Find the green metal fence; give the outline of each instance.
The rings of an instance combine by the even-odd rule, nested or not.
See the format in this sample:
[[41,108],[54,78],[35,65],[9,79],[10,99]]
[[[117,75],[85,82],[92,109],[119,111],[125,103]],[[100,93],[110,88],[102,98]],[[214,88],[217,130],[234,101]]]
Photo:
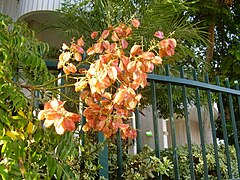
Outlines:
[[[173,95],[174,97],[173,87],[177,87],[181,92],[182,107],[185,121],[185,129],[187,137],[188,155],[190,172],[189,179],[197,179],[194,169],[195,165],[194,159],[192,153],[192,139],[190,129],[190,123],[188,107],[189,107],[189,91],[193,97],[194,95],[194,103],[196,108],[200,138],[201,155],[203,160],[204,177],[201,179],[209,179],[209,170],[207,156],[206,143],[204,137],[204,131],[203,120],[201,112],[201,107],[204,106],[208,108],[213,141],[212,142],[214,149],[216,179],[223,179],[222,173],[220,165],[222,161],[218,154],[220,146],[218,144],[219,138],[216,137],[220,134],[224,142],[225,154],[227,161],[227,169],[228,179],[240,179],[240,154],[239,145],[240,147],[239,127],[237,124],[240,120],[240,94],[238,82],[235,82],[235,88],[230,88],[229,80],[225,79],[226,87],[220,86],[220,81],[217,76],[215,80],[215,85],[209,83],[208,74],[203,78],[205,82],[198,81],[197,73],[193,70],[192,80],[184,78],[185,76],[183,69],[180,70],[180,77],[171,77],[170,74],[169,66],[166,66],[165,76],[153,74],[148,74],[148,81],[150,82],[151,90],[151,100],[153,116],[152,120],[154,125],[154,133],[153,137],[154,139],[156,156],[160,158],[161,156],[161,149],[159,139],[158,119],[157,98],[158,100],[156,87],[160,84],[165,86],[168,99],[169,122],[170,126],[169,131],[171,131],[171,144],[173,152],[174,174],[176,179],[181,179],[179,169],[178,146],[176,142],[176,128],[175,124],[176,120],[174,114],[174,106]],[[118,173],[117,171],[118,179],[122,179],[123,168],[122,165],[122,145],[120,131],[117,136],[117,141]],[[136,127],[138,130],[138,135],[136,139],[137,145],[137,152],[140,152],[142,147],[143,147],[142,136],[144,132],[141,131],[141,125],[142,123],[138,109],[135,113],[136,115]],[[233,144],[236,150],[237,168],[237,173],[233,173],[233,165],[229,151],[229,138],[233,139],[232,145]],[[107,159],[108,153],[105,149],[105,153],[102,153],[100,158],[103,168],[99,174],[108,178],[108,168]],[[222,131],[218,132],[220,127],[217,128],[213,113],[213,100],[215,100],[218,105],[219,117],[220,124]],[[161,175],[155,179],[164,179]],[[107,161],[101,161],[103,156]]]
[[[187,140],[187,144],[189,163],[188,165],[190,170],[189,179],[196,179],[195,167],[196,168],[193,155],[193,147],[190,124],[189,111],[189,104],[194,103],[197,113],[198,128],[200,139],[201,154],[203,161],[203,167],[204,175],[201,179],[209,179],[209,169],[207,157],[207,145],[204,138],[204,130],[201,106],[205,106],[208,110],[211,128],[212,141],[211,143],[214,149],[215,169],[216,179],[223,179],[221,165],[222,157],[219,157],[219,151],[222,146],[219,146],[219,138],[224,142],[223,144],[225,148],[225,158],[227,162],[227,170],[228,179],[240,179],[240,126],[240,94],[239,85],[236,80],[233,88],[230,88],[230,84],[228,79],[225,79],[225,87],[220,85],[220,81],[219,77],[216,77],[215,84],[210,84],[209,79],[207,74],[202,78],[201,83],[198,79],[197,74],[194,70],[191,78],[185,78],[184,70],[182,68],[179,73],[179,77],[170,76],[170,70],[169,65],[165,67],[165,75],[148,74],[148,79],[150,87],[152,114],[151,123],[153,123],[153,134],[156,157],[161,158],[161,153],[164,148],[160,146],[159,137],[160,135],[158,121],[159,117],[158,102],[158,91],[157,87],[160,85],[165,87],[164,92],[167,96],[168,109],[169,129],[171,133],[171,147],[173,156],[172,157],[174,166],[173,170],[175,179],[185,179],[180,176],[179,165],[178,145],[176,141],[176,122],[174,104],[174,93],[173,88],[178,90],[180,95],[182,110],[184,117],[185,128]],[[117,163],[118,169],[116,173],[118,180],[122,179],[123,169],[123,156],[122,141],[120,131],[118,131],[116,140],[117,146]],[[140,152],[143,146],[143,139],[144,133],[142,130],[142,122],[140,116],[139,110],[135,110],[135,115],[137,134],[136,142],[137,152]],[[102,168],[99,173],[99,175],[109,179],[108,148],[106,144],[104,149],[100,154],[99,162],[102,166]],[[229,144],[235,146],[236,162],[235,166],[236,172],[233,173],[233,163],[230,154]],[[220,126],[216,127],[216,119],[214,119],[213,106],[214,100],[218,105],[219,121]],[[99,133],[98,138],[99,142],[104,141],[103,134]],[[47,65],[51,67],[56,67],[56,63],[53,64],[49,61]],[[158,179],[165,179],[161,175],[155,178]],[[82,121],[83,125],[85,121],[83,117]]]

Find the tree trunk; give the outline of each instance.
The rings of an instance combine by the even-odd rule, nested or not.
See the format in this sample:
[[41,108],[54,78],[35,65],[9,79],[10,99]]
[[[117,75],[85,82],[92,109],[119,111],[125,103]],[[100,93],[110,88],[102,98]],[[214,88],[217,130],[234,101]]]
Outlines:
[[214,35],[215,23],[213,19],[213,16],[211,19],[211,23],[208,29],[208,42],[206,56],[206,60],[208,63],[212,63],[211,62],[213,58],[214,46],[214,38],[215,40]]

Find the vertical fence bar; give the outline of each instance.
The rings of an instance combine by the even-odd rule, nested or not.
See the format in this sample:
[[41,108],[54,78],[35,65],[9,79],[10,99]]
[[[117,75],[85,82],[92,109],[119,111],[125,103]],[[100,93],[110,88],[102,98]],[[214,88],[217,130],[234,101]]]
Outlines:
[[[234,141],[235,145],[236,153],[238,165],[238,173],[240,177],[240,158],[239,145],[238,136],[236,124],[234,111],[233,102],[232,95],[230,94],[228,94],[229,105],[230,109],[230,114],[232,125],[234,137]],[[228,79],[225,79],[226,83],[226,87],[229,88],[230,88],[230,84]]]
[[[195,89],[196,102],[198,118],[198,122],[200,134],[201,145],[202,149],[202,154],[204,165],[204,178],[205,180],[208,179],[208,169],[207,165],[206,150],[204,136],[203,122],[202,119],[201,111],[200,96],[199,89],[197,86]],[[193,70],[193,77],[196,82],[197,80],[197,74],[195,70]]]
[[156,101],[156,86],[155,81],[151,81],[151,89],[152,105],[153,119],[154,131],[154,135],[155,147],[156,155],[159,159],[160,155],[160,146],[159,139],[158,122],[157,112]]
[[[177,153],[176,138],[176,134],[175,121],[173,116],[174,112],[173,103],[172,91],[172,87],[171,83],[169,83],[167,84],[168,90],[168,95],[169,105],[170,117],[171,131],[172,139],[173,153],[174,167],[175,179],[179,179],[180,178],[179,175],[178,157]],[[169,66],[166,66],[166,76],[170,76],[170,73]]]
[[[211,92],[210,90],[207,90],[207,97],[209,109],[210,120],[212,133],[213,138],[214,152],[216,164],[217,176],[218,180],[222,179],[221,178],[220,166],[218,152],[218,148],[216,134],[216,129],[214,120],[212,107],[213,107],[212,103]],[[205,82],[208,83],[209,83],[208,73],[207,75],[206,73],[205,78]]]
[[137,153],[139,153],[141,151],[142,147],[142,133],[141,128],[142,124],[141,126],[141,122],[139,110],[140,109],[136,109],[135,112],[136,125],[137,133],[137,139],[136,137],[137,145]]
[[[34,94],[35,94],[34,101],[34,108],[35,110],[39,108],[39,99],[38,99],[40,95],[39,91],[35,91]],[[36,116],[37,118],[37,114],[36,112]]]
[[[240,113],[240,96],[237,96],[238,106],[238,113]],[[236,90],[240,90],[238,81],[234,81],[235,87]],[[239,171],[240,165],[240,163],[239,165],[240,161],[238,158],[238,171]],[[240,153],[238,153],[238,156],[240,156]],[[239,177],[240,177],[240,173],[239,172]],[[239,131],[240,131],[240,130],[239,129]],[[237,153],[237,152],[236,151],[236,153]]]
[[[240,90],[238,81],[234,81],[235,87],[236,90]],[[237,96],[238,104],[238,110],[240,114],[240,96]]]
[[122,141],[121,136],[121,132],[118,128],[117,137],[117,163],[118,167],[117,174],[117,180],[121,180],[123,178],[121,177],[123,172],[122,161]]
[[[227,130],[225,118],[225,113],[223,104],[222,93],[220,92],[218,92],[219,104],[221,116],[221,120],[223,128],[224,142],[226,154],[227,159],[227,163],[229,179],[233,178],[232,177],[231,163],[230,154],[228,146],[229,145],[228,140]],[[220,81],[218,75],[216,78],[216,83],[219,87],[220,85]]]
[[[188,149],[188,154],[190,163],[191,179],[194,180],[195,178],[194,169],[194,165],[192,153],[192,144],[190,132],[190,126],[188,113],[187,96],[186,85],[182,85],[182,93],[184,109],[185,124],[187,137]],[[183,68],[181,68],[180,73],[180,77],[183,78],[184,78],[184,72]]]
[[[102,167],[99,171],[99,175],[104,177],[105,178],[109,179],[107,178],[109,178],[108,169],[108,147],[106,143],[104,146],[104,148],[101,152],[100,150],[99,157],[99,163]],[[100,132],[98,134],[98,142],[104,142],[105,139],[103,134],[104,133]]]
[[[156,93],[156,85],[155,81],[151,80],[151,95],[152,105],[153,121],[154,131],[154,135],[155,149],[156,157],[160,158],[160,148],[159,135],[159,131],[158,126],[159,128],[158,121],[157,110]],[[161,180],[162,178],[161,174],[160,176],[157,177],[158,180]]]

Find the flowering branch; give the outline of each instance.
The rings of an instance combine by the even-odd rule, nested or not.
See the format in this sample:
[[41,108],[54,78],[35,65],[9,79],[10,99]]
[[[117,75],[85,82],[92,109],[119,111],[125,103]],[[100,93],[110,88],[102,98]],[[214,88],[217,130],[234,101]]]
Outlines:
[[[122,138],[135,138],[137,134],[135,129],[134,129],[127,123],[134,110],[140,102],[142,95],[137,93],[138,88],[144,88],[147,84],[147,73],[151,73],[154,69],[154,65],[158,65],[162,64],[162,58],[166,56],[172,56],[177,43],[175,39],[171,38],[163,39],[164,37],[163,32],[157,31],[154,35],[158,40],[157,44],[150,47],[148,51],[143,51],[142,46],[136,44],[131,47],[128,44],[128,39],[132,34],[132,28],[137,28],[141,25],[138,19],[132,19],[132,26],[121,24],[116,27],[111,26],[106,29],[100,34],[96,31],[91,34],[91,39],[97,39],[93,45],[85,51],[83,49],[84,43],[83,38],[78,39],[76,44],[73,41],[70,47],[63,43],[62,51],[63,50],[59,58],[58,68],[62,68],[66,75],[79,73],[85,76],[75,83],[75,91],[80,93],[80,96],[86,105],[83,115],[86,117],[86,124],[81,128],[86,132],[91,129],[95,131],[101,131],[108,138],[116,134],[118,129],[121,130]],[[80,63],[82,60],[82,54],[86,52],[89,57],[94,57],[93,61],[90,65],[89,69],[82,69],[78,71],[73,62],[76,61]],[[45,118],[47,122],[46,125],[53,124],[47,116],[39,118],[41,119]],[[66,127],[64,128],[68,130],[73,130],[73,123],[70,128]],[[63,133],[63,130],[60,131],[56,129],[58,133]],[[58,109],[54,111],[57,113]],[[62,118],[58,113],[60,119]]]

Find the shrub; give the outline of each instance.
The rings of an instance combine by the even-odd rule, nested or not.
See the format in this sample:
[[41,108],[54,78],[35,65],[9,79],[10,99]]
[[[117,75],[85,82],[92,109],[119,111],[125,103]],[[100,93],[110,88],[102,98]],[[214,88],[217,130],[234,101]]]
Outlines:
[[[172,171],[173,165],[171,161],[167,158],[160,159],[155,156],[155,153],[153,149],[146,145],[145,145],[141,151],[137,154],[130,154],[124,153],[123,156],[123,173],[122,175],[123,179],[128,180],[138,180],[151,179],[155,179],[157,175],[161,174],[165,174],[167,176],[170,171]],[[118,152],[116,151],[116,147],[115,145],[111,145],[110,147],[111,151],[115,151],[110,153],[109,152],[110,158],[109,166],[110,170],[110,179],[116,179],[116,172],[118,168],[117,165],[117,155],[113,152]]]
[[[178,159],[180,179],[191,179],[190,164],[188,153],[188,146],[186,145],[184,146],[179,146],[177,149]],[[200,179],[205,176],[204,175],[204,165],[203,167],[204,162],[203,161],[201,147],[198,145],[193,145],[192,148],[192,153],[194,164],[194,172],[196,179]],[[208,170],[208,175],[210,179],[217,179],[217,174],[215,158],[213,145],[211,144],[206,146],[206,155]],[[229,179],[228,174],[227,161],[225,149],[224,145],[219,145],[218,148],[218,154],[220,166],[221,177],[224,179]],[[230,155],[231,159],[231,165],[233,177],[237,177],[237,165],[236,152],[234,147],[233,146],[229,146]],[[170,148],[162,152],[161,151],[161,156],[168,158],[172,161],[173,161],[173,150],[174,149]],[[172,179],[174,179],[174,171],[170,171],[168,176]]]

